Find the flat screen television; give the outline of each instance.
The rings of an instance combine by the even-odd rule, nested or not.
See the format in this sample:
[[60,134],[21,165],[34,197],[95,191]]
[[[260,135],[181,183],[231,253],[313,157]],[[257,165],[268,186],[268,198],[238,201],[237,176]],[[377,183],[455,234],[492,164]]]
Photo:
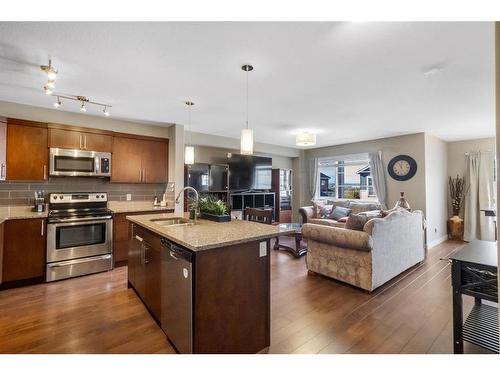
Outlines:
[[228,156],[227,162],[229,165],[229,187],[231,191],[252,190],[271,190],[272,158],[249,155],[231,154]]

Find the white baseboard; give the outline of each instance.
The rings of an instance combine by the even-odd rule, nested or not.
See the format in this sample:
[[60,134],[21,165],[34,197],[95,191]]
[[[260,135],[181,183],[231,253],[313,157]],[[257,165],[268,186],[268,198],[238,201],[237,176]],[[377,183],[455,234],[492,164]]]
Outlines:
[[449,238],[447,237],[449,236],[445,235],[432,241],[427,244],[427,248],[430,249],[444,242]]

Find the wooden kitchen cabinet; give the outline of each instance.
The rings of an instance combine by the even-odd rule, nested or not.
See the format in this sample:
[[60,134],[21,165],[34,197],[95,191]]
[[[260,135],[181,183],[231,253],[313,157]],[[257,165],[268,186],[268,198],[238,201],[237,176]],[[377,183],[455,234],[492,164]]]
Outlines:
[[141,145],[142,154],[141,156],[143,172],[143,183],[160,183],[167,182],[167,171],[168,149],[167,143],[158,141],[142,141],[142,147]]
[[128,183],[162,183],[167,182],[168,150],[168,145],[167,141],[138,139],[123,137],[114,137],[113,142],[112,171],[111,182]]
[[128,280],[153,316],[159,322],[161,319],[161,256],[162,246],[159,237],[148,231],[133,224],[129,224],[131,225],[130,233],[132,234],[129,246],[129,260],[128,271],[129,273]]
[[4,221],[3,242],[2,283],[33,279],[43,278],[45,274],[46,260],[46,236],[45,219],[16,219]]
[[160,211],[157,210],[153,211],[146,211],[114,214],[113,219],[113,258],[115,267],[125,265],[129,260],[128,256],[129,246],[129,241],[132,235],[130,226],[126,216],[165,213],[170,213],[174,210],[162,210]]
[[112,136],[104,134],[97,134],[86,132],[53,128],[49,129],[49,137],[48,141],[49,147],[54,148],[76,149],[103,152],[112,152]]
[[142,180],[142,152],[140,140],[122,137],[114,137],[113,142],[112,165],[111,182],[124,183],[140,183]]
[[19,180],[30,181],[46,180],[48,177],[48,152],[47,141],[48,135],[47,124],[21,120],[14,120],[8,119],[7,128],[7,141],[6,174],[6,179],[13,181]]

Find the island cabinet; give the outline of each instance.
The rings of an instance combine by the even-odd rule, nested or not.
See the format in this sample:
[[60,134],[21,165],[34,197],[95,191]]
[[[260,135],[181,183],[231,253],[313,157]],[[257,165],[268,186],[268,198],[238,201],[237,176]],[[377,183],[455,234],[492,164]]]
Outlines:
[[48,167],[47,124],[43,123],[21,120],[7,119],[7,132],[6,179],[13,181],[20,180],[29,181],[46,180],[48,177]]
[[2,269],[0,273],[2,286],[6,283],[11,283],[38,279],[42,280],[45,274],[46,256],[46,240],[45,219],[14,219],[3,222],[3,240],[1,254],[3,253],[1,261]]
[[48,141],[51,148],[57,148],[76,149],[103,152],[112,152],[112,136],[104,134],[54,128],[50,128]]
[[[128,260],[129,240],[131,236],[129,223],[125,217],[128,216],[150,214],[154,214],[158,213],[158,209],[153,211],[128,212],[126,213],[115,213],[113,216],[113,258],[115,267],[126,265]],[[173,210],[163,210],[160,212],[169,213],[173,212]]]
[[150,232],[132,224],[130,232],[132,236],[129,244],[128,281],[134,289],[157,322],[161,321],[161,253],[162,247],[160,242],[160,238],[154,235]]
[[129,246],[129,287],[133,288],[162,328],[169,340],[180,353],[257,353],[270,346],[270,274],[269,239],[241,243],[204,250],[194,251],[186,248],[149,230],[142,225],[131,223],[131,236]]
[[115,136],[113,140],[113,154],[111,182],[124,183],[162,183],[167,182],[168,150],[168,140],[158,140],[140,139]]

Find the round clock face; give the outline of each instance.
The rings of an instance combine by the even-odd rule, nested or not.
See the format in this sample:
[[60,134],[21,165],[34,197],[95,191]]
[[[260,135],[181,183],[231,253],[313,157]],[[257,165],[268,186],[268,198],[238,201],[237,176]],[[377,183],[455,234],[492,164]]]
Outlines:
[[400,155],[395,157],[389,162],[388,169],[390,176],[394,179],[401,181],[409,180],[411,178],[416,174],[417,168],[417,164],[415,160],[411,157],[407,155]]

